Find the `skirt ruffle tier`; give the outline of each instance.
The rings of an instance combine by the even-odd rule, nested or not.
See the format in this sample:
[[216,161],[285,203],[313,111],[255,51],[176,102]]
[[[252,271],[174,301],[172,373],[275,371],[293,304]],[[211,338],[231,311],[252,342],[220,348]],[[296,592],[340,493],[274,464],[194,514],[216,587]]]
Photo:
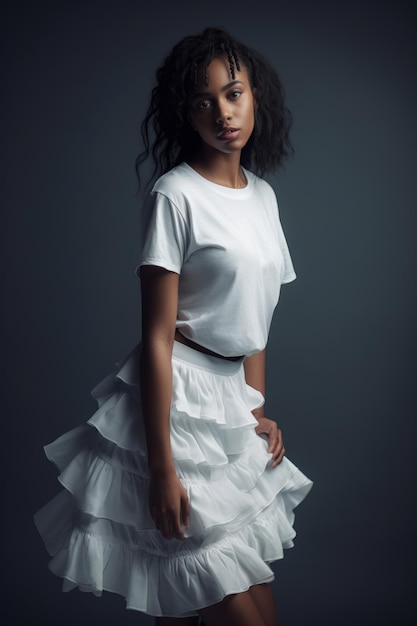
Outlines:
[[272,581],[274,574],[268,564],[283,557],[283,549],[292,547],[295,534],[293,510],[306,496],[312,484],[286,456],[277,468],[271,468],[266,441],[255,433],[256,420],[250,412],[264,403],[263,395],[245,383],[242,361],[228,361],[205,355],[175,342],[173,356],[173,391],[171,411],[171,440],[174,463],[179,477],[187,492],[191,508],[190,525],[185,530],[186,540],[165,540],[156,529],[148,510],[146,445],[141,408],[139,381],[140,346],[136,347],[123,364],[91,391],[98,403],[98,410],[86,423],[66,433],[45,447],[46,456],[59,468],[59,480],[64,489],[35,514],[35,523],[52,558],[49,565],[53,572],[64,579],[63,590],[77,588],[100,595],[104,589],[125,596],[127,607],[152,615],[177,617],[195,615],[198,609],[219,602],[227,595],[243,591],[255,584]]

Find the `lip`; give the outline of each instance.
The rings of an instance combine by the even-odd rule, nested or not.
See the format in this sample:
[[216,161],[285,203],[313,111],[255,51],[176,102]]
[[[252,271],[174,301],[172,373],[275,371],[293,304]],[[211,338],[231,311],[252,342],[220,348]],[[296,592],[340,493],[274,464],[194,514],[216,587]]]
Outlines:
[[232,127],[225,127],[217,134],[217,138],[223,141],[231,141],[235,139],[236,139],[239,134],[240,130],[236,128]]

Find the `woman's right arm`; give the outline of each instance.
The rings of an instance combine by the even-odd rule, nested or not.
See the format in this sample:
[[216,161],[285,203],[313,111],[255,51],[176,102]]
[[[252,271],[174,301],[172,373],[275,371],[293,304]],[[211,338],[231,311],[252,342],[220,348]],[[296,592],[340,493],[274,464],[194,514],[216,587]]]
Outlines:
[[151,514],[156,526],[165,538],[184,538],[183,527],[188,525],[189,507],[187,494],[176,473],[172,457],[170,438],[170,411],[172,396],[172,370],[171,361],[174,338],[178,299],[178,286],[179,274],[154,266],[143,266],[140,273],[142,297],[142,341],[141,364],[141,386],[142,404],[147,442],[149,474],[149,505]]

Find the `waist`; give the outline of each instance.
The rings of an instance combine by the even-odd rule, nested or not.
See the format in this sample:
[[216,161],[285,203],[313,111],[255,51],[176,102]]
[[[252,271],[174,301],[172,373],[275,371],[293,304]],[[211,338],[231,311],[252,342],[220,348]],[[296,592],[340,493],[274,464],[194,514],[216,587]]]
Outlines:
[[222,359],[232,361],[239,361],[243,360],[244,356],[233,356],[227,357],[214,352],[198,344],[184,336],[177,328],[175,334],[175,340],[199,352]]

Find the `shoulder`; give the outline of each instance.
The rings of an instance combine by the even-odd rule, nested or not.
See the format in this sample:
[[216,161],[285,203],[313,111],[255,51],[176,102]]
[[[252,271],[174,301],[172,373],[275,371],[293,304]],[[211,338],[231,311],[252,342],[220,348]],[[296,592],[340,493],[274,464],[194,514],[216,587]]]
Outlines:
[[151,194],[162,194],[176,204],[182,205],[187,196],[192,193],[196,185],[196,182],[192,174],[191,168],[185,163],[181,163],[162,175],[155,183],[152,190]]
[[169,215],[175,219],[176,214],[180,216],[182,220],[188,221],[188,207],[190,194],[187,190],[189,186],[186,165],[181,163],[162,175],[156,180],[152,188],[145,198],[142,208],[142,214],[145,222],[150,221],[152,215],[159,214],[166,217]]

